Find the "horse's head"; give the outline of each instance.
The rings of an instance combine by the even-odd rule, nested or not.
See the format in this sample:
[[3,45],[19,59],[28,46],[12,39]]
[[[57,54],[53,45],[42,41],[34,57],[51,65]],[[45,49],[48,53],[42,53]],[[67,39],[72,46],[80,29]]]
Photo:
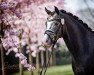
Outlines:
[[[48,17],[46,23],[46,28],[43,41],[43,45],[47,47],[49,47],[56,43],[57,40],[61,37],[63,24],[64,24],[64,20],[63,18],[61,22],[60,14],[59,16],[60,12],[57,7],[55,7],[55,11],[53,12],[52,12],[49,10],[45,8],[46,13],[47,11]],[[62,23],[62,21],[63,21],[63,22]]]

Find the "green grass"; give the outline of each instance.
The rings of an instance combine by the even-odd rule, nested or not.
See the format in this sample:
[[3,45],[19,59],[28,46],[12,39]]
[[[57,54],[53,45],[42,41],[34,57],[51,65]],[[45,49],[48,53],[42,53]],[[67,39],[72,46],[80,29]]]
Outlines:
[[[73,75],[73,74],[72,70],[71,65],[65,65],[63,66],[59,66],[49,67],[47,70],[46,75]],[[28,71],[24,71],[24,75],[29,75],[29,72]],[[36,72],[35,70],[34,75],[38,75],[37,70]],[[13,74],[15,75],[19,75],[19,73],[15,73],[17,74]]]

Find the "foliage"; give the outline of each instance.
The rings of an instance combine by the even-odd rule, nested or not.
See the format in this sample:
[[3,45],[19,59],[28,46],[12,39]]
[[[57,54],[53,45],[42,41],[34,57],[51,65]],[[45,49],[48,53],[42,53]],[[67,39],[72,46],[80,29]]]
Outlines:
[[59,54],[63,57],[67,57],[65,58],[70,57],[70,52],[69,52],[67,47],[65,46],[67,45],[62,45],[60,48],[60,53],[62,54]]
[[[60,46],[58,51],[56,53],[57,62],[56,63],[57,65],[70,64],[71,62],[71,55],[66,46],[67,45],[64,45]],[[60,60],[61,60],[61,61],[60,62]]]

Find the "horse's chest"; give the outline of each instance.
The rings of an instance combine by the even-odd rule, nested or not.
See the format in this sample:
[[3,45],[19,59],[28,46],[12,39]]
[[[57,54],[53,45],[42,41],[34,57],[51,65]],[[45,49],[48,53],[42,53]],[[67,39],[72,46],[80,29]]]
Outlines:
[[[73,65],[73,70],[75,74],[76,75],[76,74],[79,75],[85,75],[92,74],[94,71],[94,60],[92,59],[86,59],[84,60],[83,58],[83,62],[81,59],[81,61],[77,61],[73,60],[72,67]],[[91,57],[90,56],[90,58],[91,58]]]

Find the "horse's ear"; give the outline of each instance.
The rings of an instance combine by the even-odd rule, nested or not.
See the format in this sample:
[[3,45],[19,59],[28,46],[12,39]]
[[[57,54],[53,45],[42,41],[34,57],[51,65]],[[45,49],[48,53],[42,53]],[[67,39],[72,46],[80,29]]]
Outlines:
[[48,15],[52,14],[50,13],[52,12],[45,7],[45,10]]
[[59,16],[59,9],[55,6],[54,5],[55,11]]

